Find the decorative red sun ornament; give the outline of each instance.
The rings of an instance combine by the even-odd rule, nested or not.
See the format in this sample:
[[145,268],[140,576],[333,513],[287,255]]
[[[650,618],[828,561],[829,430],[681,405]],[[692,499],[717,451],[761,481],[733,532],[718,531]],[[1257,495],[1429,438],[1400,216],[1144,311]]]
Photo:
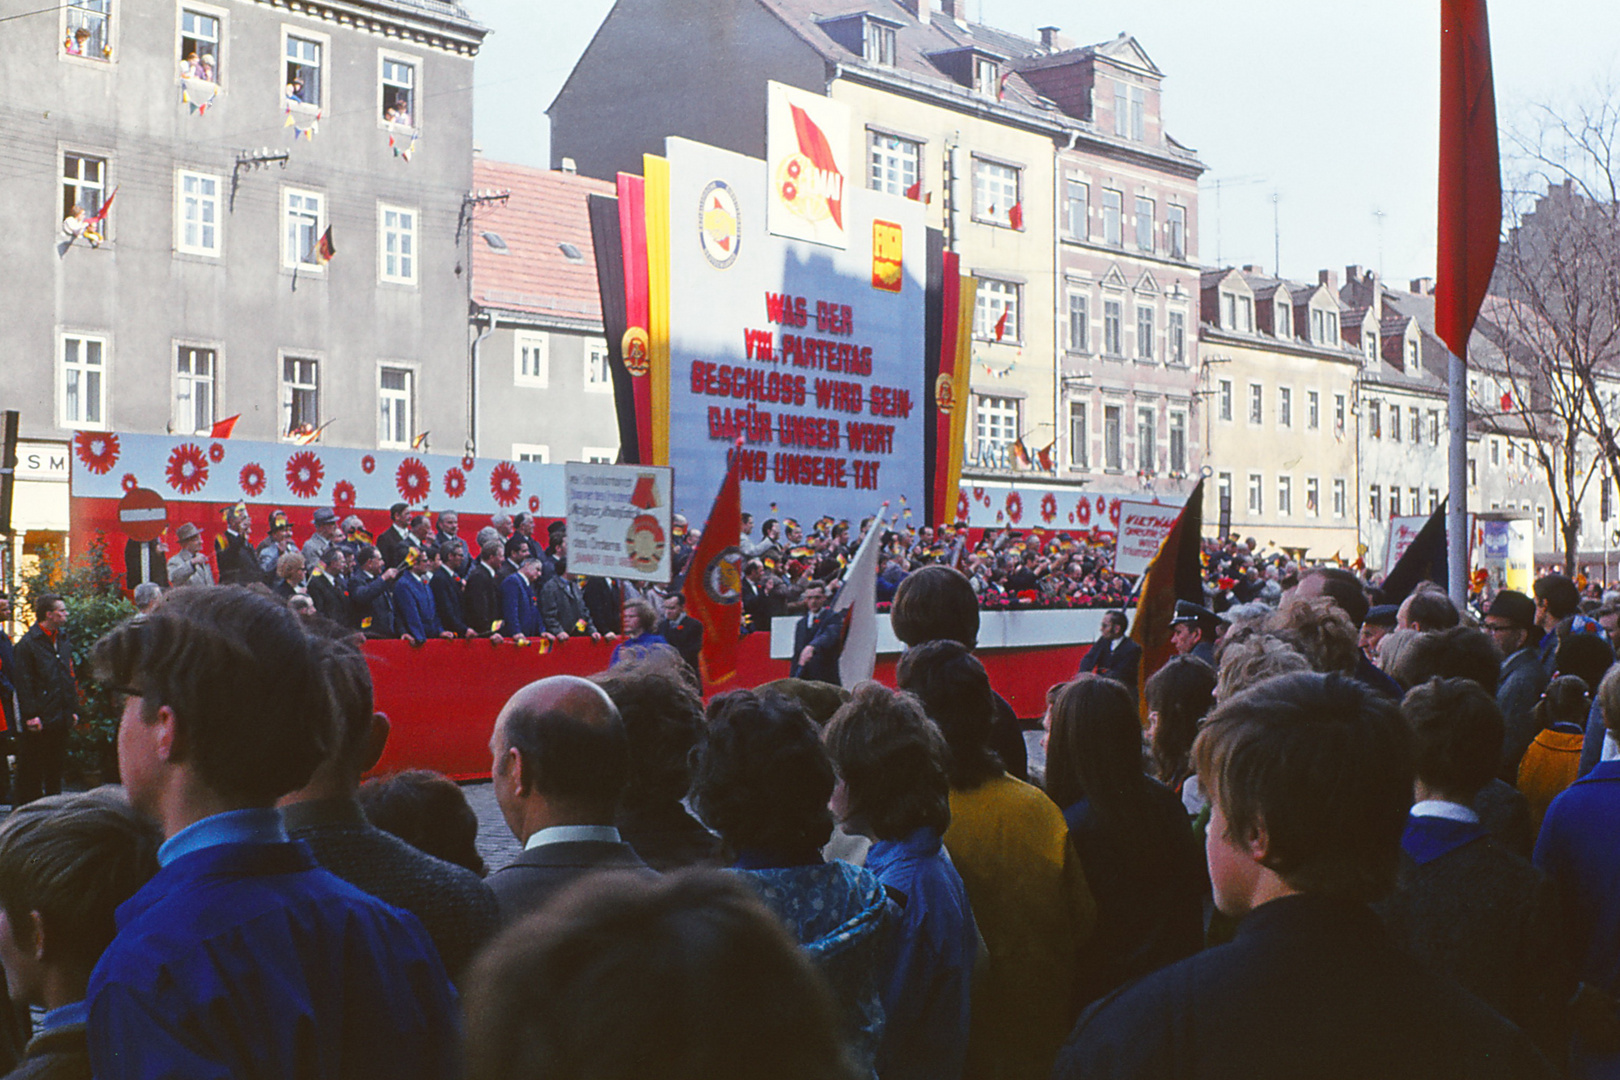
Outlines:
[[133,473],[125,473],[121,479],[121,487],[126,493],[134,491],[139,486],[139,482]]
[[115,433],[82,431],[75,434],[74,440],[76,454],[83,465],[88,471],[97,475],[104,475],[110,471],[118,461],[120,453],[120,441]]
[[499,462],[492,468],[490,476],[491,495],[500,506],[507,507],[516,504],[521,494],[522,484],[520,475],[514,465],[508,462]]
[[448,497],[460,499],[466,490],[466,479],[465,474],[461,468],[452,467],[446,471],[443,480],[444,491]]
[[239,472],[239,485],[244,494],[250,497],[256,497],[264,492],[266,485],[266,473],[258,463],[248,463]]
[[530,497],[528,504],[530,512],[537,514],[540,510],[540,498],[536,495]]
[[1021,520],[1023,512],[1023,505],[1021,495],[1016,491],[1010,491],[1006,499],[1005,508],[1007,519],[1014,524],[1018,524]]
[[376,465],[376,461],[373,455],[367,454],[361,460],[361,465],[363,472],[369,475],[374,472]]
[[294,496],[301,498],[315,498],[319,493],[324,477],[324,466],[318,457],[312,452],[307,450],[298,452],[290,456],[287,462],[285,474],[287,485]]
[[335,508],[345,510],[352,509],[355,504],[356,494],[354,486],[348,480],[340,480],[334,486],[332,491]]
[[1057,515],[1057,501],[1054,494],[1047,492],[1042,499],[1040,509],[1041,518],[1044,522],[1051,523]]
[[475,458],[471,455],[466,455],[461,460],[461,467],[464,472],[470,472],[475,468],[476,462]]
[[956,518],[958,522],[967,522],[970,512],[970,503],[967,493],[963,491],[959,491],[956,510]]
[[217,464],[221,462],[225,456],[225,449],[221,442],[213,442],[209,448],[208,455],[211,462]]
[[194,443],[184,443],[175,447],[168,459],[165,471],[169,486],[181,494],[193,494],[207,483],[208,475],[208,466],[203,449]]
[[396,487],[401,497],[408,503],[425,502],[431,488],[431,478],[427,468],[419,458],[407,457],[396,470]]

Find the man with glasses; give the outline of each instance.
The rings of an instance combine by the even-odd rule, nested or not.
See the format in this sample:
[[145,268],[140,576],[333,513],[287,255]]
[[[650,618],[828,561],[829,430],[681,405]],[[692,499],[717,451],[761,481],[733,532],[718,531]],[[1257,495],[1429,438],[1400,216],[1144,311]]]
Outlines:
[[1506,589],[1496,595],[1485,617],[1485,626],[1503,656],[1497,691],[1497,702],[1503,714],[1506,728],[1501,776],[1516,779],[1519,761],[1513,749],[1522,750],[1534,736],[1536,727],[1533,711],[1550,677],[1536,650],[1543,635],[1537,627],[1537,603],[1523,593]]

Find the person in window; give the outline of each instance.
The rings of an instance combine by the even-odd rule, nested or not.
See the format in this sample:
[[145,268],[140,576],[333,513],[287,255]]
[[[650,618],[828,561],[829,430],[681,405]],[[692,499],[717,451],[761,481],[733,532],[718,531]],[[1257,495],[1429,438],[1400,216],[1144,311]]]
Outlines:
[[195,77],[205,82],[214,83],[216,79],[215,58],[210,54],[204,54],[195,68]]
[[94,248],[100,246],[102,236],[95,219],[89,216],[82,205],[74,204],[67,218],[63,221],[62,228],[70,243],[82,237]]
[[64,51],[70,55],[90,55],[90,31],[84,27],[80,27],[68,36],[64,42]]
[[201,77],[198,72],[199,65],[197,51],[193,49],[188,51],[180,66],[180,76],[184,79],[196,79]]
[[305,104],[306,100],[304,96],[304,83],[300,75],[294,74],[288,83],[285,92],[286,103],[290,106],[296,104]]

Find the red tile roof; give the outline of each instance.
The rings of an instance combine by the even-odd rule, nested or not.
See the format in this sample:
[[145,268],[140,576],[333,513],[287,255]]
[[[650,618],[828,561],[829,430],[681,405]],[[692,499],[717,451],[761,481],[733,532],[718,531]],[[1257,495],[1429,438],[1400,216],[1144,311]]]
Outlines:
[[[594,193],[613,194],[614,184],[583,176],[520,165],[475,159],[473,175],[475,190],[510,190],[507,203],[478,206],[472,215],[472,297],[479,306],[599,323],[601,315],[586,197]],[[507,246],[507,252],[500,252],[485,239],[485,232],[497,235]],[[559,245],[571,244],[583,258],[572,262]]]

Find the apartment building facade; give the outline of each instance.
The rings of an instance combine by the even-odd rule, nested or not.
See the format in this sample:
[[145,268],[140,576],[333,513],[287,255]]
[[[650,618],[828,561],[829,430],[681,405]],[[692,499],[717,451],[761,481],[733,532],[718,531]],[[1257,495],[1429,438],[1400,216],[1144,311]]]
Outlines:
[[16,19],[6,29],[7,64],[0,74],[0,128],[11,165],[0,173],[0,256],[13,271],[0,280],[0,403],[20,411],[23,436],[41,446],[63,446],[73,430],[206,433],[217,419],[240,415],[235,436],[274,441],[316,431],[328,445],[402,447],[427,432],[438,449],[460,449],[467,439],[466,285],[456,240],[457,219],[471,181],[471,93],[474,59],[485,32],[459,5],[441,0],[336,0],[134,3],[129,0],[71,0],[53,11]]

